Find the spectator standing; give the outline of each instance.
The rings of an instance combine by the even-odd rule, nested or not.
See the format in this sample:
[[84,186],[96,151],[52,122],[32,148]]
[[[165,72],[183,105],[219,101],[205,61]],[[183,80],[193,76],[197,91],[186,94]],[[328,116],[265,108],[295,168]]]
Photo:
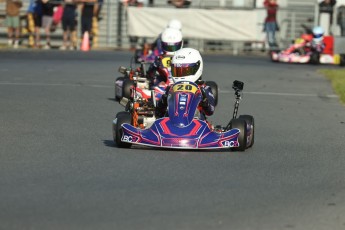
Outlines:
[[329,25],[327,26],[331,26],[333,22],[333,17],[334,5],[336,4],[336,0],[323,0],[323,1],[319,3],[319,12],[321,13],[325,13],[329,14]]
[[338,12],[337,15],[337,23],[340,27],[341,31],[341,36],[345,36],[345,5],[342,5],[338,7],[337,12]]
[[42,1],[40,0],[36,0],[34,6],[33,13],[34,11],[33,15],[35,27],[35,38],[34,47],[36,48],[40,48],[40,29],[42,26]]
[[101,15],[101,11],[103,6],[104,0],[97,0],[97,4],[95,6],[95,11],[94,9],[95,15],[94,15],[97,19],[97,21],[100,21],[102,19]]
[[44,29],[46,38],[46,45],[42,48],[46,49],[50,49],[51,47],[51,41],[50,32],[53,21],[54,8],[55,4],[51,2],[53,2],[53,0],[41,0],[42,2],[42,28]]
[[6,0],[6,24],[8,28],[8,45],[11,46],[13,45],[14,48],[18,48],[19,43],[20,29],[20,19],[19,15],[20,13],[20,9],[22,6],[22,1],[20,0]]
[[76,1],[74,0],[64,0],[64,8],[62,18],[63,38],[63,45],[59,49],[64,50],[68,49],[72,50],[75,48],[75,44],[74,38],[75,38],[76,18]]
[[35,10],[35,4],[36,6],[35,0],[30,0],[30,2],[27,11],[27,27],[29,34],[28,41],[29,39],[29,46],[32,47],[34,46],[35,28],[34,16]]
[[81,20],[81,35],[83,36],[85,32],[87,32],[89,33],[89,37],[90,43],[91,45],[92,37],[92,25],[94,13],[94,9],[95,5],[97,2],[97,0],[80,0],[82,1],[79,1],[83,3],[82,7]]
[[278,9],[278,5],[276,0],[265,0],[264,3],[264,7],[266,8],[267,14],[264,24],[264,31],[266,32],[267,36],[267,38],[270,49],[277,49],[278,47],[276,40],[276,36],[275,35],[276,31],[279,31],[279,27],[276,18]]
[[[122,2],[125,8],[127,8],[129,6],[143,7],[144,0],[122,0]],[[138,41],[138,37],[136,36],[129,36],[130,44],[130,50],[135,52],[136,48]]]

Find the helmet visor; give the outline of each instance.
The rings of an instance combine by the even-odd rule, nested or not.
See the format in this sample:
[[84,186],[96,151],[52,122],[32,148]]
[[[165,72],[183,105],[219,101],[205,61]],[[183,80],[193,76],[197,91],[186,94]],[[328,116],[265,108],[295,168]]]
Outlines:
[[162,49],[167,52],[174,52],[180,49],[181,49],[182,45],[182,41],[174,43],[168,42],[162,42]]
[[177,77],[183,77],[191,75],[195,75],[198,70],[200,66],[200,61],[196,62],[198,63],[179,64],[181,63],[173,64],[171,64],[171,70],[172,76],[176,78]]
[[321,34],[315,34],[313,35],[315,39],[316,37],[317,39],[323,37],[323,36],[322,32]]

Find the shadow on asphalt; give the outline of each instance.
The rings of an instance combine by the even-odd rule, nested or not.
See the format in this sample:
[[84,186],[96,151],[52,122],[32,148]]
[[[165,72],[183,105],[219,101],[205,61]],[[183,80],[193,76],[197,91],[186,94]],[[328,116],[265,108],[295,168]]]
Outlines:
[[[141,151],[157,151],[159,152],[163,150],[164,151],[174,152],[189,153],[198,153],[196,152],[203,153],[212,153],[212,154],[216,153],[220,153],[225,154],[223,153],[239,154],[243,154],[247,153],[248,149],[244,152],[240,152],[230,149],[202,149],[204,150],[198,149],[188,149],[190,150],[182,149],[178,149],[162,148],[156,147],[158,148],[146,146],[132,145],[133,146],[129,149],[138,149]],[[114,141],[112,140],[103,140],[103,144],[107,147],[116,148],[118,148]]]
[[107,98],[107,100],[116,102],[115,98]]

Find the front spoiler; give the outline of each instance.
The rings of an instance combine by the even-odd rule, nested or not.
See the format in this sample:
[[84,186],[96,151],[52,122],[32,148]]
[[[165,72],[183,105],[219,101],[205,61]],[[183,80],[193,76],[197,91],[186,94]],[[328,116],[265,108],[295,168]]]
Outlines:
[[[293,53],[289,54],[287,54],[272,52],[271,55],[272,60],[277,62],[292,63],[296,63],[305,64],[310,62],[310,56],[308,55],[298,55]],[[336,54],[333,55],[329,54],[321,54],[320,56],[319,63],[322,64],[328,64],[339,65],[341,61],[340,60],[340,55]]]
[[280,53],[272,52],[272,60],[274,61],[288,63],[300,63],[302,64],[309,63],[310,59],[310,56],[308,55],[297,55],[292,53],[290,54],[284,54]]
[[185,127],[175,127],[168,118],[161,118],[153,123],[151,127],[147,129],[139,129],[129,124],[122,124],[122,136],[121,141],[133,144],[154,147],[178,149],[209,149],[234,148],[239,147],[238,137],[240,133],[240,129],[232,129],[225,132],[217,132],[210,129],[205,121],[196,119],[189,125]]

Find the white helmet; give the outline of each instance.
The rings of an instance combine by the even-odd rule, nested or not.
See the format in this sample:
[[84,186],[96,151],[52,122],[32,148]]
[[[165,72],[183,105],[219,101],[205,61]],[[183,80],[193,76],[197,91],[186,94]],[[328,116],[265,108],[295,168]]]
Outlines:
[[313,40],[315,43],[319,43],[319,42],[323,41],[323,39],[324,31],[322,27],[318,26],[317,26],[315,27],[314,27],[312,31],[313,33]]
[[181,31],[174,29],[170,28],[166,28],[162,33],[161,38],[162,50],[163,50],[165,55],[172,56],[174,55],[175,51],[176,51],[182,48],[183,44]]
[[167,28],[169,28],[176,29],[181,31],[182,27],[182,25],[180,21],[176,19],[171,19],[173,20],[170,20],[167,26]]
[[181,81],[188,81],[195,82],[199,79],[201,79],[201,77],[203,70],[203,61],[199,51],[196,50],[192,48],[183,48],[179,50],[178,50],[172,58],[171,63],[171,72],[173,80],[175,83]]

